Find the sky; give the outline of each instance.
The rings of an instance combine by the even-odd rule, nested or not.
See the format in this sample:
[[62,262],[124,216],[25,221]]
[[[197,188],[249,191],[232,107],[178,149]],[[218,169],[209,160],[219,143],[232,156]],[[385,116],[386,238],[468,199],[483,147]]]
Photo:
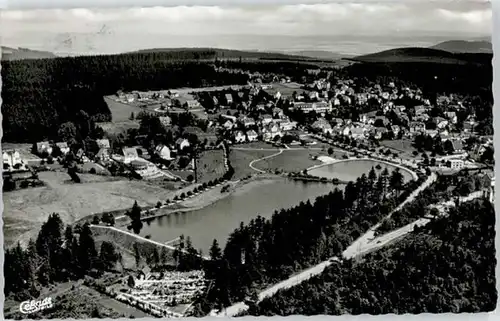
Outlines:
[[[52,51],[62,54],[113,53],[149,48],[170,47],[221,47],[234,49],[284,51],[301,50],[325,50],[346,53],[365,53],[396,46],[427,46],[444,40],[476,38],[492,35],[492,11],[490,2],[476,0],[464,1],[365,1],[356,3],[341,0],[334,3],[314,3],[308,0],[302,0],[299,4],[249,5],[235,5],[236,1],[218,1],[223,5],[213,6],[184,6],[104,8],[86,9],[82,8],[64,9],[60,1],[52,0],[51,5],[60,9],[29,10],[29,0],[17,0],[15,6],[1,13],[0,30],[2,45]],[[113,0],[99,0],[100,5],[112,4]],[[121,0],[124,5],[129,0]],[[199,0],[190,0],[199,3],[203,2]]]

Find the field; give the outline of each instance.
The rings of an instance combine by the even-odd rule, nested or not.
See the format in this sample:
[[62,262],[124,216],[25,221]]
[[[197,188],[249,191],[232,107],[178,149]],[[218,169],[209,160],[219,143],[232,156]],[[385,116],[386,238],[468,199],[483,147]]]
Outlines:
[[413,159],[416,157],[411,154],[416,150],[412,145],[412,141],[408,139],[402,139],[400,140],[393,140],[381,141],[380,144],[380,148],[388,148],[392,151],[398,153],[402,158],[409,159]]
[[215,149],[202,152],[198,155],[197,164],[197,183],[204,183],[219,178],[223,176],[225,172],[224,161],[224,154],[222,149]]
[[249,176],[247,175],[257,174],[258,172],[249,167],[250,163],[255,160],[264,157],[277,153],[279,151],[278,149],[272,150],[257,150],[253,149],[251,150],[231,149],[229,155],[229,159],[235,171],[234,179],[239,179]]
[[130,122],[129,118],[131,114],[137,115],[141,110],[140,108],[131,105],[118,102],[112,99],[112,97],[104,97],[104,100],[107,104],[111,112],[112,118],[112,122],[115,123],[126,122]]
[[278,83],[272,83],[272,88],[266,89],[264,91],[272,95],[279,91],[284,97],[290,97],[292,96],[294,92],[300,93],[304,92],[308,93],[309,91],[310,90],[301,89],[301,85],[296,83],[284,83],[286,84]]
[[269,170],[274,171],[279,170],[287,172],[293,172],[300,171],[315,165],[321,164],[320,161],[311,160],[311,156],[318,155],[318,151],[314,150],[309,150],[305,149],[303,150],[285,150],[280,154],[270,158],[257,162],[252,165],[257,168],[263,170]]
[[59,213],[62,219],[66,224],[75,222],[83,217],[97,213],[130,208],[136,200],[140,206],[154,206],[158,200],[165,200],[172,197],[174,192],[166,190],[154,185],[141,181],[118,179],[88,174],[80,174],[82,181],[81,185],[70,182],[68,174],[61,172],[39,172],[39,178],[48,186],[10,192],[3,194],[4,204],[4,234],[6,244],[21,241],[25,242],[30,238],[35,237],[42,223],[46,221],[49,215],[53,213]]

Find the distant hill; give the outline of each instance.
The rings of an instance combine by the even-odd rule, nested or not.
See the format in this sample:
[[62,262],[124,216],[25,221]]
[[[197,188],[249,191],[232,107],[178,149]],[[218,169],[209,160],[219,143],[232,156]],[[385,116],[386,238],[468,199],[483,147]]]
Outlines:
[[308,60],[316,58],[303,55],[258,51],[246,51],[229,49],[211,48],[155,48],[151,49],[147,49],[135,51],[134,53],[153,53],[158,52],[181,53],[189,53],[191,55],[197,56],[201,59],[215,59],[216,57],[222,59],[239,59],[240,57],[243,59],[286,60]]
[[493,53],[492,47],[492,43],[489,41],[474,41],[456,40],[442,42],[429,48],[434,49],[442,50],[454,53]]
[[56,58],[57,56],[53,53],[46,51],[41,51],[33,50],[25,48],[13,48],[9,47],[1,46],[1,60],[16,60],[33,59]]
[[303,51],[295,51],[289,52],[287,53],[296,56],[300,56],[313,58],[325,60],[328,59],[335,60],[343,58],[348,58],[349,56],[329,51],[317,50],[307,50]]
[[352,58],[344,58],[347,60],[358,62],[392,63],[402,63],[407,62],[453,64],[461,64],[478,63],[480,64],[491,63],[492,54],[484,53],[454,53],[442,50],[426,48],[407,47],[409,48],[401,48],[393,49],[371,54],[359,56]]

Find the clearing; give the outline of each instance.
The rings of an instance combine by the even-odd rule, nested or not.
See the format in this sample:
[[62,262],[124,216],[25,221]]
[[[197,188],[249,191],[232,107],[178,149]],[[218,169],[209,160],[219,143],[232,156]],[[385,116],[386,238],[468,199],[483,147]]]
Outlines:
[[417,150],[412,146],[412,141],[408,139],[402,139],[400,140],[392,140],[380,141],[380,147],[376,149],[378,150],[381,148],[388,148],[393,152],[394,152],[398,153],[399,157],[406,159],[414,159],[415,157],[412,153]]
[[274,171],[278,170],[288,172],[295,172],[300,171],[315,165],[321,164],[321,161],[311,159],[312,156],[318,155],[318,151],[314,150],[303,149],[301,150],[284,150],[281,154],[253,163],[254,167],[263,170],[269,170]]
[[39,172],[39,179],[44,182],[47,186],[4,193],[4,233],[6,245],[19,241],[24,242],[36,236],[40,227],[52,213],[58,213],[65,224],[69,224],[91,214],[130,208],[136,200],[140,206],[153,206],[160,200],[164,200],[173,196],[175,192],[166,190],[162,188],[143,181],[130,180],[87,174],[80,174],[83,183],[77,184],[71,182],[68,174],[64,172]]
[[[235,172],[233,179],[240,179],[251,175],[259,173],[254,170],[249,166],[252,161],[277,153],[280,149],[269,149],[269,146],[268,149],[258,150],[260,149],[250,149],[246,150],[242,149],[235,149],[231,148],[229,154],[229,159],[233,168]],[[257,162],[254,164],[258,164],[261,162]]]

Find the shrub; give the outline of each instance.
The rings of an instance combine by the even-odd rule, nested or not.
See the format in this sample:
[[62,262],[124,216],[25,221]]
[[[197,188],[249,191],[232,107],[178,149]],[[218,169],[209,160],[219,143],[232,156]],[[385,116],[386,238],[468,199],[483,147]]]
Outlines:
[[162,204],[159,200],[156,205],[156,208],[160,208],[162,205]]
[[96,169],[95,168],[91,168],[89,171],[90,174],[96,174]]

